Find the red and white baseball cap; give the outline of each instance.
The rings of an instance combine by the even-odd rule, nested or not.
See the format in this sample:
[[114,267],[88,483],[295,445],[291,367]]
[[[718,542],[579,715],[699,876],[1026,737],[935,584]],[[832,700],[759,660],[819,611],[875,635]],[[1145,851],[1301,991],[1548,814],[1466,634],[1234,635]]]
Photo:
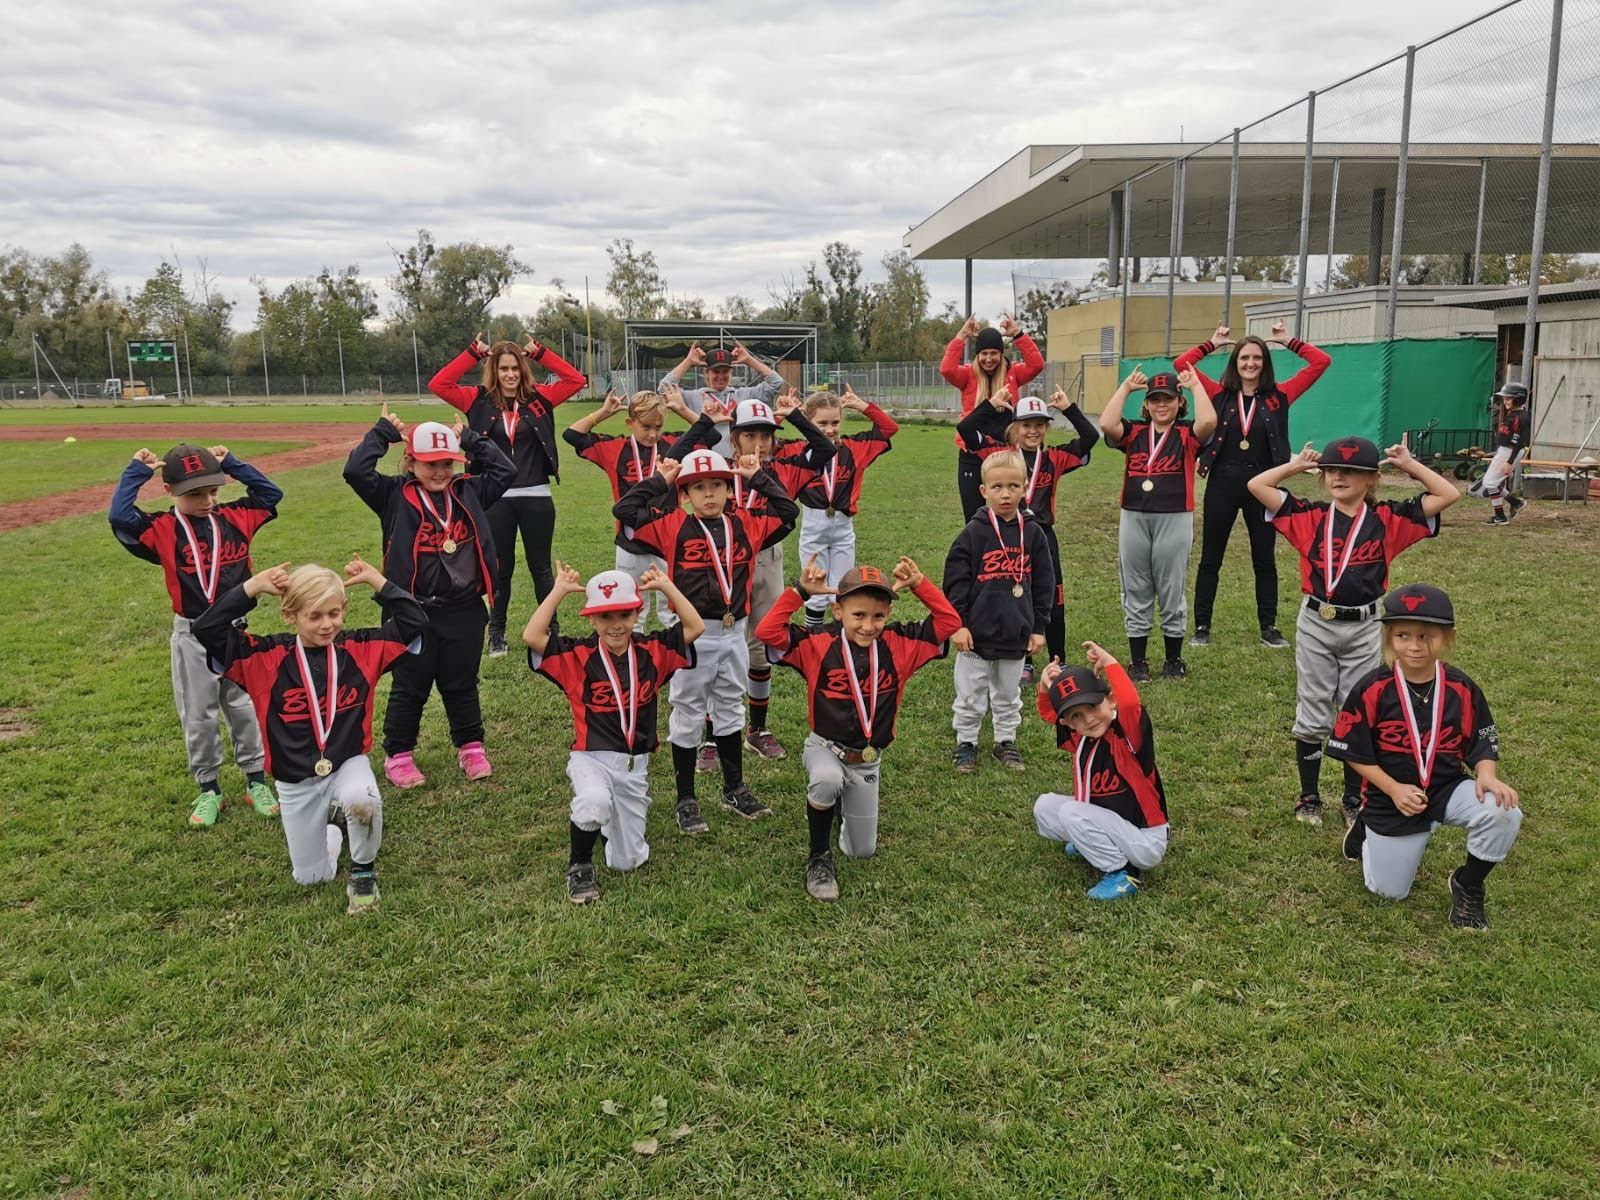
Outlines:
[[409,435],[409,451],[412,458],[420,462],[467,461],[460,447],[459,440],[453,429],[439,422],[425,421],[410,428]]
[[609,570],[598,573],[589,580],[586,586],[586,603],[579,615],[589,616],[612,612],[633,611],[641,607],[642,603],[635,579],[625,571]]
[[1043,399],[1036,397],[1022,397],[1016,403],[1012,420],[1017,421],[1033,419],[1041,419],[1047,421],[1052,419],[1053,411]]
[[732,425],[733,430],[775,430],[778,426],[778,419],[773,409],[766,401],[758,399],[744,399],[737,404]]
[[701,480],[720,480],[731,481],[735,473],[725,458],[715,451],[701,448],[694,451],[684,458],[676,480],[677,487],[681,489]]

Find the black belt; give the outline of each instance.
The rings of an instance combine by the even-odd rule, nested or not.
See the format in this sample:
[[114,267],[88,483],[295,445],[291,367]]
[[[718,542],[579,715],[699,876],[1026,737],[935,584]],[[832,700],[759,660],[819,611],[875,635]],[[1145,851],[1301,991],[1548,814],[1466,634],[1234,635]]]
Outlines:
[[881,751],[874,747],[868,747],[862,750],[849,749],[831,741],[824,739],[829,749],[846,765],[872,765],[881,760]]
[[1379,611],[1380,601],[1374,601],[1362,606],[1353,607],[1336,605],[1312,596],[1307,596],[1304,607],[1326,620],[1340,622],[1353,622],[1366,620],[1376,615]]

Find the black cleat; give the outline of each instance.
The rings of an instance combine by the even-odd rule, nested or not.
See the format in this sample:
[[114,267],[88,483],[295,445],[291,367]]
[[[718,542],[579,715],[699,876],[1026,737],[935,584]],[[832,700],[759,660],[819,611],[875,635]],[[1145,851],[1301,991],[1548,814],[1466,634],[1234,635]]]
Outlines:
[[954,769],[961,773],[971,773],[976,770],[977,762],[977,748],[975,743],[969,742],[959,742],[954,752],[952,761]]
[[582,905],[598,900],[601,894],[596,881],[595,869],[592,863],[570,864],[566,871],[567,896],[573,904]]
[[1190,646],[1202,647],[1211,645],[1211,638],[1210,631],[1208,626],[1197,626],[1189,642]]
[[1021,771],[1025,769],[1024,761],[1014,741],[999,741],[994,743],[991,754],[1004,768],[1014,771]]
[[1449,880],[1452,902],[1448,922],[1453,928],[1476,930],[1486,930],[1488,926],[1484,905],[1484,892],[1481,888],[1474,892],[1470,891],[1457,881],[1458,870],[1451,873]]
[[1316,827],[1320,827],[1322,823],[1322,802],[1319,795],[1312,794],[1299,796],[1294,808],[1294,816],[1297,821]]
[[676,807],[676,818],[679,829],[683,834],[696,835],[707,833],[710,828],[703,817],[697,801],[694,797],[687,797],[679,800]]
[[1509,524],[1509,518],[1503,510],[1495,510],[1486,523],[1493,525],[1504,525]]
[[1358,813],[1347,827],[1342,842],[1342,852],[1345,859],[1354,862],[1359,862],[1362,858],[1362,849],[1366,836],[1366,831],[1364,820]]
[[1136,683],[1151,681],[1151,676],[1148,661],[1141,659],[1135,659],[1128,664],[1127,671],[1130,680]]
[[1268,626],[1262,628],[1260,632],[1260,641],[1263,646],[1275,649],[1287,648],[1290,644],[1276,626]]
[[831,854],[814,855],[808,861],[805,872],[805,888],[808,895],[815,900],[829,902],[838,900],[840,892],[833,860]]
[[1188,674],[1187,665],[1182,658],[1164,660],[1161,678],[1169,680],[1177,680],[1186,679]]

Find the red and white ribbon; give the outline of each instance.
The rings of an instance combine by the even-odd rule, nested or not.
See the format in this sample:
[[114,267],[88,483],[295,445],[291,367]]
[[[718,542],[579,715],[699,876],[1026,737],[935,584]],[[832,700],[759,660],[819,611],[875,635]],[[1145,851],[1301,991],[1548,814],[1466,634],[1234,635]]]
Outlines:
[[840,641],[844,664],[850,683],[854,704],[866,743],[871,745],[875,720],[879,702],[879,660],[878,643],[875,639],[870,645],[869,664],[871,675],[870,693],[871,703],[869,708],[866,702],[860,682],[857,678],[851,646],[842,631]]
[[630,434],[629,438],[635,470],[635,482],[639,482],[652,477],[657,472],[659,445],[651,445],[651,457],[648,470],[643,465],[639,446],[635,437]]
[[[1081,802],[1089,802],[1091,793],[1093,761],[1095,753],[1103,740],[1099,738],[1090,738],[1081,736],[1078,745],[1074,751],[1073,766],[1075,793],[1074,799]],[[1089,748],[1085,756],[1085,747]]]
[[214,602],[218,588],[221,556],[220,530],[215,515],[207,514],[211,532],[211,559],[209,571],[205,567],[202,545],[196,537],[193,529],[185,515],[174,509],[173,513],[185,533],[194,564],[196,580],[208,604]]
[[1412,755],[1417,767],[1421,788],[1426,790],[1430,781],[1439,744],[1444,700],[1442,685],[1444,673],[1443,664],[1436,661],[1429,737],[1426,747],[1423,746],[1419,727],[1411,700],[1410,688],[1397,661],[1393,670],[1409,735]]
[[1245,397],[1241,394],[1239,401],[1240,425],[1240,438],[1248,438],[1253,424],[1253,420],[1259,401],[1255,396],[1250,397],[1250,403],[1248,408],[1245,407]]
[[631,640],[628,649],[629,685],[627,695],[626,709],[624,709],[620,679],[611,662],[611,655],[602,643],[598,648],[608,681],[617,700],[618,720],[625,746],[625,752],[631,755],[634,751],[634,740],[638,718],[638,696],[636,650]]
[[442,519],[432,503],[428,489],[419,484],[418,491],[423,505],[436,525],[440,528],[445,539],[450,539],[453,520],[453,498],[452,491],[447,488],[444,493],[446,497],[446,510],[445,515]]
[[1358,540],[1358,536],[1368,512],[1367,505],[1363,502],[1359,511],[1351,524],[1337,573],[1334,572],[1333,557],[1334,523],[1337,506],[1329,505],[1324,541],[1324,569],[1326,588],[1325,597],[1331,604],[1334,591],[1348,567]]
[[325,750],[335,718],[338,683],[337,661],[333,644],[327,645],[326,685],[326,700],[320,700],[311,679],[308,661],[303,644],[297,635],[295,643],[296,656],[312,722],[315,743],[319,756],[325,756]]
[[517,406],[514,402],[510,407],[502,411],[501,418],[506,436],[508,445],[514,450],[517,430],[522,418]]
[[1155,426],[1153,422],[1147,427],[1147,442],[1149,446],[1145,472],[1146,477],[1152,476],[1155,472],[1155,467],[1167,440],[1175,426],[1170,424],[1164,432],[1158,442],[1155,437]]
[[724,599],[726,610],[731,613],[733,606],[734,537],[731,519],[725,513],[721,517],[725,538],[726,565],[719,555],[717,545],[704,521],[695,516],[705,538],[715,576]]
[[[1019,531],[1019,543],[1017,549],[1017,561],[1019,565],[1015,573],[1015,579],[1018,586],[1022,584],[1024,573],[1020,566],[1023,556],[1026,543],[1025,530],[1025,518],[1020,508],[1017,513],[1017,520]],[[985,507],[984,511],[986,514],[1001,548],[1006,551],[1009,559],[1009,549],[1001,532],[1001,527],[992,509]]]
[[1045,448],[1042,444],[1035,454],[1034,462],[1027,485],[1025,495],[1025,504],[1031,507],[1036,488],[1041,466],[1045,456]]

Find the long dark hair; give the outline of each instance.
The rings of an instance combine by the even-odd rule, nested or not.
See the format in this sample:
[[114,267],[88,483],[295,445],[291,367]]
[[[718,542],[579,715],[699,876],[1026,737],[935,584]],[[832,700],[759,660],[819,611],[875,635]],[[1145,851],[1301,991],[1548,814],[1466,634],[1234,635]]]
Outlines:
[[1242,394],[1243,386],[1237,367],[1238,356],[1245,346],[1254,345],[1260,348],[1263,359],[1262,369],[1256,388],[1257,396],[1278,393],[1270,350],[1264,340],[1254,335],[1246,335],[1235,344],[1222,373],[1221,382],[1223,389]]

